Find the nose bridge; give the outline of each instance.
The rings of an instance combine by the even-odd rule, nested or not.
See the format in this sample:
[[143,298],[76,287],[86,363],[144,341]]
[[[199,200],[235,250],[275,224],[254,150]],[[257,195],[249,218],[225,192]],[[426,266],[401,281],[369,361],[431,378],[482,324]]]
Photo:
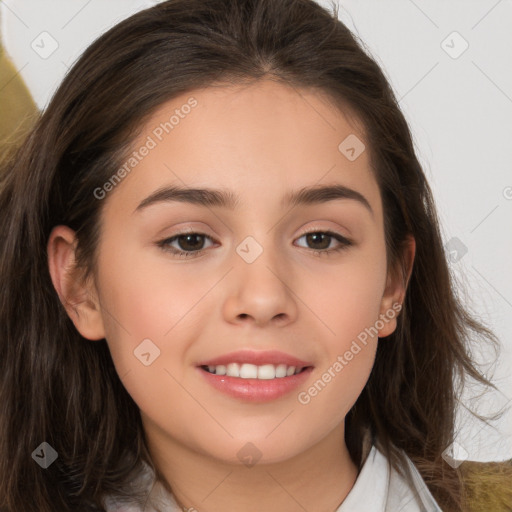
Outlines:
[[239,269],[237,273],[245,283],[252,281],[251,287],[259,284],[263,287],[269,287],[276,288],[273,292],[278,293],[277,288],[281,288],[284,286],[283,282],[284,278],[280,274],[286,273],[283,259],[282,248],[277,240],[274,239],[272,232],[268,233],[261,233],[247,236],[237,245],[235,250],[237,254],[236,265]]
[[[270,208],[264,208],[266,202],[267,206],[272,199],[268,195],[256,202],[248,202],[247,198],[244,198],[243,206],[238,213],[238,221],[235,231],[237,235],[241,235],[242,239],[235,242],[235,250],[238,257],[245,265],[251,266],[258,262],[257,268],[267,265],[272,267],[278,264],[280,247],[278,236],[278,219]],[[258,194],[258,197],[263,197],[263,190],[262,194]],[[258,188],[255,183],[254,187]]]

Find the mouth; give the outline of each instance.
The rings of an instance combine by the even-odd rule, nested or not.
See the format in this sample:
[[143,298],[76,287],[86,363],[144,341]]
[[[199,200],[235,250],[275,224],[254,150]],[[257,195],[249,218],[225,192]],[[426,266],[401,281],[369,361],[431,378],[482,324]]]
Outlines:
[[285,353],[277,351],[259,351],[241,350],[206,361],[199,362],[196,367],[204,381],[213,389],[220,392],[224,395],[245,402],[262,403],[288,396],[300,386],[304,385],[310,376],[314,368],[312,364]]

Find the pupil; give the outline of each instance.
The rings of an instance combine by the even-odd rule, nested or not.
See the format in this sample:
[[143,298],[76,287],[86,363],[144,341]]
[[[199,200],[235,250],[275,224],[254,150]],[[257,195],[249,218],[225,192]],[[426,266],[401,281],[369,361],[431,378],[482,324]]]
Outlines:
[[329,244],[329,235],[328,235],[321,233],[312,233],[307,235],[308,239],[308,243],[312,241],[313,244],[317,242],[316,237],[324,237],[324,244],[320,247],[316,247],[319,248],[328,248]]
[[[186,250],[189,249],[201,249],[202,245],[199,241],[199,243],[194,243],[193,240],[197,241],[201,236],[202,235],[193,234],[189,234],[191,235],[183,235],[178,238],[180,238],[180,242],[179,244],[181,248]],[[182,243],[183,239],[185,240],[185,244]],[[189,247],[186,247],[187,244],[189,244]],[[192,239],[192,243],[190,243],[190,242]]]

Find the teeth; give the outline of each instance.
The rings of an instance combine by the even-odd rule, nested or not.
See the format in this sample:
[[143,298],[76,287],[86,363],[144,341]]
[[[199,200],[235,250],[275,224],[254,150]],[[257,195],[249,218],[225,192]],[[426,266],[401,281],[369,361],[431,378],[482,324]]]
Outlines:
[[223,375],[245,379],[253,379],[270,380],[276,378],[281,378],[299,373],[303,368],[292,366],[288,366],[284,364],[275,365],[269,364],[258,366],[246,363],[242,364],[234,363],[228,363],[230,364],[213,366],[212,365],[202,367],[211,373],[218,375]]
[[250,364],[242,364],[239,369],[239,375],[240,377],[245,379],[250,378],[258,378],[258,367],[254,365]]
[[268,364],[269,365],[264,365],[257,367],[257,375],[259,379],[268,379],[268,380],[276,378],[276,374],[277,370],[275,366],[274,365]]
[[[280,378],[287,376],[287,366],[283,364],[281,365],[276,366],[275,371],[275,377]],[[290,370],[293,370],[293,372],[295,371],[295,367],[290,367]],[[271,366],[273,365],[268,365]]]
[[231,363],[227,365],[227,370],[226,375],[228,376],[235,377],[239,377],[239,365],[235,363]]
[[226,366],[222,365],[218,365],[217,367],[213,367],[213,372],[217,374],[218,375],[226,375],[227,370]]

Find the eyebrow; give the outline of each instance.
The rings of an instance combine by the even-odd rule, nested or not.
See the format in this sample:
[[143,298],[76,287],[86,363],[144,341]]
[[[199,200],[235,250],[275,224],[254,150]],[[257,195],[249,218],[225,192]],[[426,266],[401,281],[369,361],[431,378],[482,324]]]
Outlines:
[[[157,203],[177,201],[202,206],[226,208],[234,211],[240,203],[239,197],[229,190],[223,189],[199,188],[187,188],[175,185],[160,188],[141,201],[134,211],[134,213]],[[290,192],[284,196],[281,202],[281,207],[294,207],[300,205],[309,205],[325,203],[331,201],[348,199],[357,201],[365,207],[373,217],[374,213],[368,200],[359,192],[340,184],[306,187]]]

